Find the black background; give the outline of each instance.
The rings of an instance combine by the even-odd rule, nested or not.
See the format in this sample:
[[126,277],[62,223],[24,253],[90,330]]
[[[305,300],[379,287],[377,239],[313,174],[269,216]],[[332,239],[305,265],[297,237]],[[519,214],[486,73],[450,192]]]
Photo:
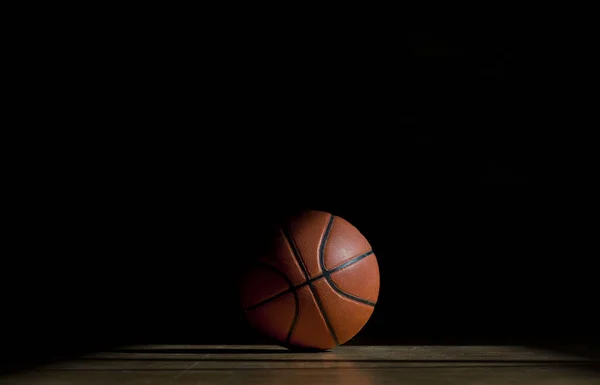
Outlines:
[[236,28],[202,23],[144,21],[141,17],[116,29],[105,27],[50,43],[38,38],[48,69],[40,76],[42,105],[32,111],[50,129],[23,137],[20,156],[12,163],[24,169],[12,185],[19,198],[9,236],[18,246],[3,257],[4,296],[2,318],[7,356],[23,358],[133,343],[254,343],[262,340],[246,327],[237,305],[236,277],[244,263],[258,252],[271,222],[288,211],[305,208],[324,210],[349,219],[370,241],[381,265],[381,294],[375,313],[354,343],[518,343],[547,344],[564,341],[590,345],[597,340],[595,252],[591,192],[580,185],[592,178],[571,154],[585,155],[586,140],[575,136],[574,94],[569,87],[577,71],[577,59],[565,50],[560,39],[540,37],[501,23],[482,22],[464,27],[433,22],[408,27],[401,23],[371,23],[367,29],[340,27],[318,32],[306,25],[284,32],[284,26],[265,28],[249,23]]

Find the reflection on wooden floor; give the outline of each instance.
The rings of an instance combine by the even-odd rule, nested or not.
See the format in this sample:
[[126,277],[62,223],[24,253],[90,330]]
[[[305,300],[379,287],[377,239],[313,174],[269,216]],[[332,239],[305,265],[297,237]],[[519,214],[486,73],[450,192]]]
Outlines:
[[343,346],[325,353],[289,353],[285,349],[273,346],[220,346],[157,345],[125,347],[117,350],[86,355],[74,360],[52,364],[0,378],[0,384],[31,385],[49,384],[74,385],[82,384],[95,385],[129,384],[133,385],[248,384],[290,385],[323,384],[358,385],[397,384],[510,384],[514,383],[563,385],[580,384],[600,384],[599,361],[553,352],[522,347],[474,346]]

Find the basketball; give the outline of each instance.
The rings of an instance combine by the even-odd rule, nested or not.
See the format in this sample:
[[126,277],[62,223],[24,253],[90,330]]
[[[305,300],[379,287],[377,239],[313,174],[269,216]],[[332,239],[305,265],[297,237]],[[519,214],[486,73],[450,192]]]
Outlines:
[[372,315],[379,293],[379,270],[377,260],[370,244],[357,228],[342,218],[323,211],[305,211],[287,220],[277,228],[268,250],[245,270],[240,285],[242,306],[247,320],[254,328],[290,349],[327,350],[347,342],[361,330]]

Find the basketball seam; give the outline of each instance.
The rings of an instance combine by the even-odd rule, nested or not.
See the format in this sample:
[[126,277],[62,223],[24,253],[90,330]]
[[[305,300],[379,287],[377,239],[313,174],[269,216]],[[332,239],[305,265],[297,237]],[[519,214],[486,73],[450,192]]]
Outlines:
[[375,303],[371,301],[367,300],[344,291],[340,289],[334,281],[328,275],[326,279],[326,280],[332,289],[343,296],[347,298],[366,305],[374,307]]
[[[308,285],[310,283],[315,282],[321,279],[325,278],[325,274],[320,274],[314,277],[309,280],[302,283],[294,286],[276,294],[268,298],[246,308],[245,310],[251,310],[259,307],[267,303],[277,299],[284,295]],[[360,261],[368,256],[374,253],[371,249],[370,251],[364,253],[350,259],[346,262],[338,266],[331,270],[328,270],[326,274],[330,275],[334,273],[345,269],[351,266]]]
[[[295,305],[294,316],[292,320],[292,323],[286,337],[286,342],[289,342],[289,340],[297,322],[299,315],[299,304],[298,293],[293,289],[294,287],[293,282],[289,279],[285,273],[281,271],[276,267],[270,264],[260,261],[256,262],[260,265],[264,265],[277,273],[284,279],[290,288],[274,297],[269,298],[265,301],[260,301],[262,302],[258,304],[264,304],[268,302],[272,301],[283,296],[283,295],[291,293],[294,297]],[[246,311],[257,308],[260,305],[254,305],[247,309]]]
[[[332,337],[336,345],[339,345],[339,342],[332,325],[326,313],[322,303],[316,289],[313,285],[310,276],[303,259],[292,235],[289,229],[285,228],[283,231],[286,238],[292,249],[294,256],[297,260],[302,270],[306,280],[308,286],[315,300],[318,310],[321,314]],[[320,245],[326,240],[327,234],[327,228],[326,230]]]
[[[327,240],[333,224],[335,216],[331,215],[328,223],[327,228],[323,241],[319,250],[319,264],[321,268],[322,273],[330,287],[335,291],[341,295],[345,297],[360,303],[370,306],[374,307],[375,303],[359,297],[341,290],[333,280],[330,275],[336,269],[328,270],[325,265],[324,256],[325,244]],[[374,252],[370,251],[356,258],[363,259]],[[339,266],[349,266],[346,262]]]
[[[350,259],[334,268],[330,270],[325,270],[327,271],[323,273],[326,273],[330,275],[346,268],[353,265],[363,259],[373,254],[374,254],[373,250],[370,250],[366,252],[358,255],[358,256],[350,258]],[[321,274],[322,277],[325,274]]]

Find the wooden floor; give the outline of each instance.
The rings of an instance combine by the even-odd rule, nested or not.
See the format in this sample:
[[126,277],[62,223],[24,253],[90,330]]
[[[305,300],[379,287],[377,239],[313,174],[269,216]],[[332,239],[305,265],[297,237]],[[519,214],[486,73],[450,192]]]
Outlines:
[[30,370],[14,373],[0,378],[0,384],[31,385],[73,385],[77,384],[96,385],[129,384],[133,385],[252,384],[303,385],[316,384],[365,385],[392,384],[530,384],[567,385],[600,384],[599,360],[522,347],[474,346],[343,346],[326,353],[290,353],[276,346],[218,346],[160,345],[156,346],[133,346],[111,351],[86,355],[70,361],[53,363]]

